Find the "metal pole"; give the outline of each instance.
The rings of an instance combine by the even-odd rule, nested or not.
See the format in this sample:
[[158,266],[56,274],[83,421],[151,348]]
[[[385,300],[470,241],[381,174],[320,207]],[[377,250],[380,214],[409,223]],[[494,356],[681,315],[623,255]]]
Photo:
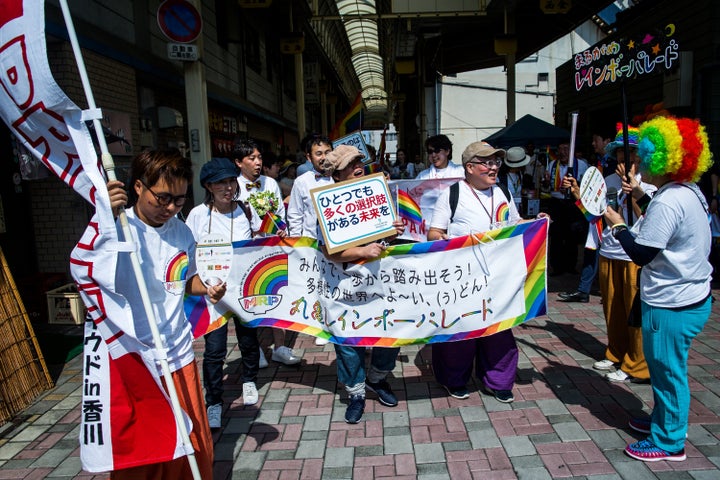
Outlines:
[[[162,372],[171,402],[176,422],[184,446],[187,453],[188,461],[195,480],[202,480],[191,442],[183,418],[183,414],[167,359],[163,354],[160,359]],[[66,0],[59,0],[78,68],[89,110],[97,109],[94,99],[74,27]],[[136,251],[130,251],[130,257],[136,279],[156,349],[162,352],[166,350],[162,342],[149,296]],[[94,118],[93,123],[101,151],[102,162],[109,180],[116,180],[114,160],[108,150],[100,119]],[[121,211],[119,217],[123,233],[127,241],[134,242],[125,211]]]
[[[631,161],[629,151],[628,124],[628,112],[626,86],[624,79],[621,83],[622,109],[623,119],[623,147],[626,178],[629,182],[630,174]],[[627,195],[626,202],[626,208],[628,213],[627,224],[632,227],[633,223],[632,195]]]

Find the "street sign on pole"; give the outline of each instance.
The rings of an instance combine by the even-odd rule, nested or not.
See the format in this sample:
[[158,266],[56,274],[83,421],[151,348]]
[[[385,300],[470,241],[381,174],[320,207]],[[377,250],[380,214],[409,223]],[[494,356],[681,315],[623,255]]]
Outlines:
[[187,43],[195,41],[201,33],[202,27],[202,22],[200,14],[194,5],[185,0],[166,0],[159,6],[157,14],[157,19],[159,27],[163,34],[169,39],[174,42]]

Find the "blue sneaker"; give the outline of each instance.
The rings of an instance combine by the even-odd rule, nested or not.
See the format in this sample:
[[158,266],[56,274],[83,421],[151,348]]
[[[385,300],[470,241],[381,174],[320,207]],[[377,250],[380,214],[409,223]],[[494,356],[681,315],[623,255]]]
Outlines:
[[348,404],[345,415],[345,419],[346,423],[351,424],[357,424],[361,419],[364,412],[365,404],[365,397],[359,394],[355,395],[350,395]]
[[385,406],[394,407],[398,405],[398,401],[397,398],[392,391],[390,386],[387,381],[383,379],[379,382],[373,383],[366,380],[365,384],[367,389],[377,394],[379,403]]
[[646,439],[629,445],[625,449],[625,453],[629,456],[635,459],[648,462],[664,461],[684,461],[687,457],[684,449],[674,453],[663,450],[650,441]]

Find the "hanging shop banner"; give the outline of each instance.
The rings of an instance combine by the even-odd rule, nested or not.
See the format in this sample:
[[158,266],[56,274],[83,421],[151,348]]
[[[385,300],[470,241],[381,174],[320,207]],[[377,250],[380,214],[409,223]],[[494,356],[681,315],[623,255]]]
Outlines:
[[367,244],[396,234],[396,230],[393,224],[396,218],[396,210],[384,175],[380,173],[361,177],[356,180],[351,180],[332,184],[310,190],[313,203],[326,249],[331,254],[354,246]]
[[624,79],[631,79],[656,72],[664,72],[672,69],[679,60],[679,46],[675,38],[676,28],[674,24],[668,24],[663,28],[650,32],[640,33],[630,38],[615,40],[600,44],[579,53],[574,56],[576,91],[613,84]]
[[[266,326],[296,331],[328,339],[336,344],[374,346],[394,346],[454,341],[490,335],[545,314],[547,309],[546,256],[548,221],[544,219],[477,234],[440,241],[389,246],[379,258],[359,263],[338,263],[330,261],[312,239],[270,237],[233,243],[235,253],[225,296],[215,307],[218,312],[234,312],[249,327]],[[188,315],[191,323],[197,323],[208,309],[197,309]]]

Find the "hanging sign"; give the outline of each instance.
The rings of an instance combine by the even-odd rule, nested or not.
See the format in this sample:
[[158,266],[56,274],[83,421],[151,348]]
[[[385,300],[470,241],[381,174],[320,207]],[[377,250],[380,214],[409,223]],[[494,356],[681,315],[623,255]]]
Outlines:
[[615,83],[625,79],[630,79],[656,72],[662,72],[672,69],[678,61],[679,55],[679,45],[674,37],[676,28],[674,24],[668,24],[663,28],[653,32],[642,33],[627,39],[615,40],[597,45],[574,56],[575,74],[575,85],[576,91]]

